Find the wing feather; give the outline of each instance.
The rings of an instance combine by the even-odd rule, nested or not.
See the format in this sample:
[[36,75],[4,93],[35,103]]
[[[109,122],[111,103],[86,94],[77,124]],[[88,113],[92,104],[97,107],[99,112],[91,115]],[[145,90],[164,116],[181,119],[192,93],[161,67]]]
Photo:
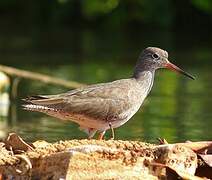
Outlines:
[[41,105],[45,107],[61,110],[67,113],[83,115],[89,117],[97,119],[102,119],[106,120],[108,117],[113,118],[121,113],[126,106],[129,106],[128,100],[128,96],[131,86],[130,81],[125,81],[115,81],[111,83],[99,84],[73,90],[66,93],[56,95],[44,96],[43,95],[39,96],[33,96],[26,99],[26,102],[37,105]]

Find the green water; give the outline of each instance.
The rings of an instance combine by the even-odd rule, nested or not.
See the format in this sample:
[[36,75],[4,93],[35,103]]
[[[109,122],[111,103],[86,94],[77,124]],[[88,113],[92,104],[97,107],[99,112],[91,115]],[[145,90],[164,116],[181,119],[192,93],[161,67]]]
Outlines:
[[[204,37],[198,37],[194,40],[190,34],[186,34],[179,36],[169,32],[160,32],[158,36],[154,35],[149,39],[151,32],[143,32],[137,35],[133,32],[124,32],[116,34],[112,32],[93,31],[73,32],[66,29],[61,30],[50,30],[31,31],[27,34],[17,31],[9,33],[2,32],[0,38],[1,42],[8,42],[3,46],[1,44],[0,51],[1,58],[0,64],[10,65],[19,68],[47,74],[64,79],[77,81],[83,83],[90,84],[110,81],[122,78],[128,78],[132,73],[133,67],[139,54],[140,50],[150,45],[162,47],[170,52],[170,60],[192,74],[196,77],[195,81],[188,79],[183,76],[167,70],[161,70],[157,71],[153,88],[149,95],[138,112],[123,126],[115,130],[116,139],[141,140],[151,142],[156,142],[156,138],[161,137],[167,139],[168,142],[173,142],[189,140],[193,141],[204,140],[211,140],[212,136],[212,114],[211,110],[212,104],[212,75],[211,70],[212,64],[211,60],[212,56],[211,46],[206,34]],[[86,134],[80,131],[77,125],[71,122],[64,122],[40,113],[22,111],[20,99],[28,95],[41,94],[54,94],[63,92],[69,90],[62,87],[54,86],[31,80],[21,80],[18,87],[18,95],[16,99],[11,102],[10,110],[7,117],[1,117],[1,123],[0,130],[2,139],[10,131],[16,132],[28,141],[43,139],[49,141],[57,141],[63,139],[86,138]],[[106,138],[110,138],[110,131],[107,131]],[[186,43],[181,44],[182,41]]]

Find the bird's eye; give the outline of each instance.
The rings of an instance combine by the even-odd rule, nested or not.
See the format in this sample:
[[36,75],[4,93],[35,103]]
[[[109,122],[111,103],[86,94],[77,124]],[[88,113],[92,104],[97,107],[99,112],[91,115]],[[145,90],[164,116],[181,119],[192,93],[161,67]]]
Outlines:
[[154,53],[156,54],[152,54],[152,57],[155,59],[159,59],[160,58],[158,54]]

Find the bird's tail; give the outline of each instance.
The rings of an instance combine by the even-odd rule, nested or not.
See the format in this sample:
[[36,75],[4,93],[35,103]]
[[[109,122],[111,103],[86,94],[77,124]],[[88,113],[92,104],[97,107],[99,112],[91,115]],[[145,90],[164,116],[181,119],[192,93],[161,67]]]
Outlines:
[[22,105],[22,106],[24,110],[35,111],[42,112],[46,113],[44,112],[54,111],[56,110],[56,106],[60,103],[61,103],[61,99],[53,96],[45,96],[37,95],[35,96],[30,96],[24,99],[22,99],[22,100],[27,103]]
[[43,112],[47,112],[51,110],[52,110],[54,109],[45,106],[32,104],[23,104],[22,106],[24,110],[33,111]]

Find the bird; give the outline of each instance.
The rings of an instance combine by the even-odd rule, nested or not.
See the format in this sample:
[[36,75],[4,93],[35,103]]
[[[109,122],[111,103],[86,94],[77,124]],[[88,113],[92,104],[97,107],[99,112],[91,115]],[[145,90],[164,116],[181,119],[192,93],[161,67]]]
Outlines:
[[75,122],[80,126],[80,129],[87,133],[89,140],[97,133],[99,133],[98,138],[100,140],[104,139],[105,132],[110,129],[112,130],[112,137],[114,140],[114,128],[118,128],[127,122],[139,109],[152,88],[154,80],[155,72],[157,69],[166,68],[184,75],[192,79],[196,79],[193,76],[171,63],[168,59],[168,52],[157,47],[147,47],[140,54],[131,77],[124,79],[116,80],[111,82],[95,84],[82,87],[64,93],[53,95],[40,95],[30,96],[24,99],[26,103],[22,105],[25,110],[41,112],[60,119]]

